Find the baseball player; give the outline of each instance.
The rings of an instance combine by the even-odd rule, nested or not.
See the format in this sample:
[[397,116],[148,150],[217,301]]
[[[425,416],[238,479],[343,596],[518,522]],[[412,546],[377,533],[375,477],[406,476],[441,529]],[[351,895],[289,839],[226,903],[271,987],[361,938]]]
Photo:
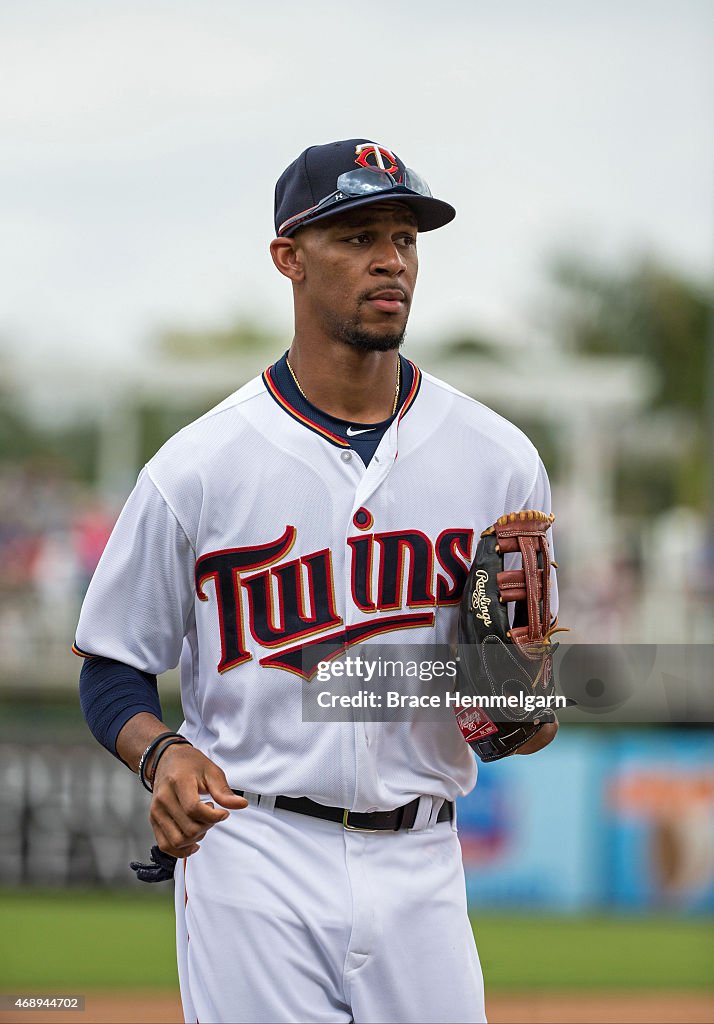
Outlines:
[[[292,285],[296,329],[290,350],[257,377],[167,442],[142,471],[111,536],[83,604],[74,650],[85,659],[79,685],[83,709],[93,733],[153,790],[150,817],[160,851],[178,858],[175,875],[179,979],[186,1021],[259,1022],[473,1022],[485,1020],[482,976],[468,916],[453,800],[473,789],[477,765],[452,716],[439,721],[302,721],[302,691],[325,647],[343,656],[375,643],[448,644],[454,637],[458,604],[479,531],[510,509],[551,508],[547,475],[531,442],[508,421],[420,369],[400,353],[417,277],[417,235],[446,225],[456,215],[391,149],[365,139],[309,147],[281,174],[275,190],[275,237],[270,247],[275,267]],[[180,663],[184,723],[176,734],[162,722],[155,677]],[[558,724],[547,725],[520,751],[529,754],[552,740]]]

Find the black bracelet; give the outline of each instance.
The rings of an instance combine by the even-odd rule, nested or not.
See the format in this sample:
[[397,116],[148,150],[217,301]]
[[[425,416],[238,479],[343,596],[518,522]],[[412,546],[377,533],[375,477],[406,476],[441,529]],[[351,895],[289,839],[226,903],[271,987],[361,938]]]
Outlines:
[[152,792],[152,788],[148,785],[145,774],[145,769],[149,758],[162,740],[180,735],[173,731],[166,731],[155,738],[147,747],[141,756],[138,767],[138,772],[140,780],[143,786],[148,792]]
[[151,789],[152,793],[158,764],[165,751],[171,746],[175,744],[192,745],[186,738],[178,735],[166,740],[164,744],[159,748],[154,759],[150,783]]

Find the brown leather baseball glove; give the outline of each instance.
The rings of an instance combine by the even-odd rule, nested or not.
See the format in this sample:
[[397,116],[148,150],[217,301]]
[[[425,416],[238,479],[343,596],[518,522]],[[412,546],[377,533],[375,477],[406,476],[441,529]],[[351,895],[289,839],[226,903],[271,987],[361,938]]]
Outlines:
[[[512,754],[530,740],[546,723],[558,721],[550,706],[554,692],[552,657],[557,645],[551,638],[559,629],[550,617],[550,556],[547,533],[556,517],[536,510],[525,510],[501,516],[481,537],[465,586],[459,617],[457,689],[463,699],[455,714],[463,736],[482,761],[493,761]],[[520,567],[504,569],[504,555],[520,554]],[[515,607],[509,619],[509,605]]]

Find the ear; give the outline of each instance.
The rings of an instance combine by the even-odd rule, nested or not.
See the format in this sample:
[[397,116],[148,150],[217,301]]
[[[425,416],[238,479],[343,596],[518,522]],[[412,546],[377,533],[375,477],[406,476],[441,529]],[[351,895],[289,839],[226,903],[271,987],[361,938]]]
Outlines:
[[302,281],[305,275],[302,249],[296,243],[292,237],[286,238],[275,238],[270,244],[270,252],[274,263],[279,272],[294,282]]

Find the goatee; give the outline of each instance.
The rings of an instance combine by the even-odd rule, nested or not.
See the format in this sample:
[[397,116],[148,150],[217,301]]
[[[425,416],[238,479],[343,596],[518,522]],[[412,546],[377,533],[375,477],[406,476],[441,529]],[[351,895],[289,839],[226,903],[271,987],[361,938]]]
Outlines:
[[406,325],[400,331],[387,334],[370,332],[360,327],[356,320],[341,320],[330,318],[330,332],[335,339],[349,346],[364,352],[384,352],[399,349],[405,337]]

